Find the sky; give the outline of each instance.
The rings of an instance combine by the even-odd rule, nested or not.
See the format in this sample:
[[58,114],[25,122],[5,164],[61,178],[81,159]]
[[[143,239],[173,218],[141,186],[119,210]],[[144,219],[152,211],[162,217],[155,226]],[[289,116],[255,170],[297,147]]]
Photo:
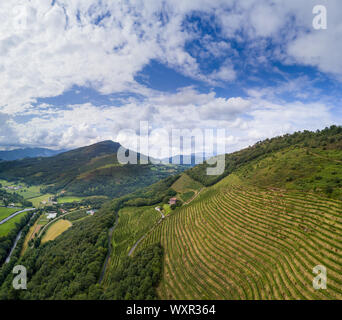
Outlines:
[[[222,142],[229,153],[264,139],[301,130],[317,130],[333,124],[342,125],[342,2],[338,0],[149,0],[116,1],[104,0],[8,0],[0,2],[0,150],[24,147],[44,147],[54,149],[70,149],[106,140],[113,140],[133,149],[133,140],[138,136],[141,121],[148,121],[150,133],[150,156],[160,156],[160,146],[168,143],[165,133],[175,129],[199,129],[224,128],[227,134]],[[327,28],[318,30],[313,27],[313,7],[323,4],[327,10]]]

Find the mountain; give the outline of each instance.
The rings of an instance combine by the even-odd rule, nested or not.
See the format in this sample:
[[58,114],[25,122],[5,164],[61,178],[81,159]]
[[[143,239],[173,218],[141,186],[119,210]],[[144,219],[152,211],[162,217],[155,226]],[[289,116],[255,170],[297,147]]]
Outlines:
[[[93,216],[78,222],[53,241],[29,251],[15,263],[25,265],[31,272],[27,290],[13,290],[11,267],[0,273],[0,299],[154,299],[230,299],[283,300],[342,299],[342,245],[342,127],[333,126],[321,131],[313,132],[305,131],[266,140],[232,154],[227,154],[225,172],[217,177],[206,176],[207,164],[199,165],[116,199],[107,204]],[[324,266],[328,272],[328,285],[326,290],[317,290],[313,287],[317,266]],[[166,217],[162,218],[156,207],[163,207],[172,196],[183,201],[183,205],[172,210],[163,209]],[[99,283],[100,274],[104,274],[103,282]]]
[[0,151],[0,161],[10,161],[27,158],[44,157],[50,157],[56,155],[60,153],[65,152],[65,150],[54,150],[43,148],[24,148],[22,149],[17,149],[9,151]]
[[118,162],[117,157],[117,152],[121,144],[111,141],[104,141],[99,143],[62,153],[55,156],[46,158],[40,157],[0,163],[0,178],[11,181],[23,181],[28,184],[33,185],[43,185],[43,191],[49,193],[55,193],[64,190],[71,194],[80,196],[99,195],[105,195],[111,197],[117,197],[153,183],[169,175],[182,171],[181,166],[175,166],[155,165],[151,164],[143,165],[123,165]]

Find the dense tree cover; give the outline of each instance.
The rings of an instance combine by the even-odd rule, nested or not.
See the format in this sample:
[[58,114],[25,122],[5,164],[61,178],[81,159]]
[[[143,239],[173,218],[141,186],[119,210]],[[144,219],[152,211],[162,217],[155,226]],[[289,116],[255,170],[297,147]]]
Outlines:
[[[115,197],[119,197],[133,192],[138,189],[152,184],[168,176],[182,171],[183,167],[179,166],[175,166],[173,171],[166,170],[166,167],[158,165],[125,165],[99,169],[93,172],[89,176],[84,179],[76,179],[69,184],[66,188],[70,193],[77,196],[81,196],[104,195],[112,198]],[[44,189],[44,192],[51,193],[56,192],[59,188],[55,186]]]
[[0,299],[86,299],[91,286],[96,284],[98,279],[107,250],[108,243],[107,238],[108,228],[114,223],[114,216],[116,201],[106,206],[97,212],[96,216],[90,217],[74,225],[55,240],[46,243],[38,247],[27,250],[24,256],[18,260],[17,264],[22,264],[27,268],[28,276],[28,290],[19,292],[10,288],[12,283],[13,275],[9,273],[0,290]]
[[177,200],[176,203],[171,205],[170,207],[173,211],[174,210],[177,208],[182,206],[183,204],[184,203],[180,200]]
[[122,300],[148,300],[157,299],[155,288],[161,279],[162,269],[162,262],[163,252],[160,244],[156,244],[142,250],[132,258],[128,257],[124,260],[117,270],[110,275],[110,286],[104,290],[104,299]]
[[10,231],[8,235],[4,237],[0,237],[0,265],[2,265],[3,264],[11,249],[20,230],[24,228],[28,223],[33,214],[33,212],[28,212],[25,216],[20,219],[19,223],[16,223],[14,228]]
[[88,210],[76,210],[75,212],[71,213],[64,217],[64,219],[71,221],[75,221],[88,216],[89,215],[85,212]]
[[171,187],[174,182],[179,178],[179,175],[175,175],[166,178],[146,188],[141,189],[128,196],[126,199],[129,199],[125,203],[126,206],[149,206],[157,204],[161,202],[166,198],[168,199],[173,196],[177,194]]
[[329,128],[325,128],[324,130],[313,132],[309,131],[297,132],[293,134],[288,134],[259,142],[254,145],[242,150],[226,155],[225,164],[225,169],[223,174],[219,176],[210,176],[206,174],[206,170],[209,166],[207,162],[190,169],[186,172],[189,176],[206,186],[210,186],[216,183],[243,165],[255,159],[261,159],[275,152],[293,146],[313,149],[317,148],[342,150],[342,126],[332,126]]

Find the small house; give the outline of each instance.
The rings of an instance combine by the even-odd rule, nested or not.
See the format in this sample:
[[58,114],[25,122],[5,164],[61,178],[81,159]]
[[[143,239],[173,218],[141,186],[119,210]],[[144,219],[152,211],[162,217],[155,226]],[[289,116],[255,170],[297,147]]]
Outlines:
[[171,205],[175,205],[177,201],[177,198],[170,198],[169,203]]

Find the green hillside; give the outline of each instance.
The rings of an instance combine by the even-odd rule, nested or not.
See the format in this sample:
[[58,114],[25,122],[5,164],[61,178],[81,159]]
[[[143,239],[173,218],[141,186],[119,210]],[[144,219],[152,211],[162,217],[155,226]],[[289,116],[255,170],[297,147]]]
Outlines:
[[105,141],[93,145],[66,152],[53,157],[45,158],[36,158],[0,163],[0,178],[10,181],[22,181],[29,185],[46,185],[41,188],[42,193],[50,193],[54,194],[63,190],[75,196],[81,196],[104,195],[110,197],[119,197],[156,182],[165,177],[183,171],[185,167],[170,165],[122,165],[118,163],[117,154],[120,144],[110,141]]
[[[321,131],[311,132],[309,131],[297,132],[291,135],[289,134],[259,142],[254,145],[242,150],[226,155],[225,162],[225,169],[223,174],[219,176],[208,176],[205,171],[209,165],[204,163],[188,170],[187,174],[204,185],[207,186],[213,185],[234,171],[245,165],[251,165],[251,162],[261,160],[272,155],[274,163],[277,159],[273,158],[278,151],[285,152],[289,148],[298,148],[312,156],[306,159],[315,159],[317,156],[322,163],[320,166],[324,169],[325,166],[330,159],[335,165],[342,161],[342,126],[332,126]],[[291,168],[292,172],[284,170],[283,174],[289,174],[288,179],[295,178],[289,175],[296,171],[305,176],[306,173],[304,171],[309,169],[306,162],[305,167],[297,166]],[[320,169],[317,165],[314,169]],[[290,160],[285,157],[285,161]],[[275,178],[278,179],[276,172]],[[319,164],[316,158],[315,162]],[[329,160],[324,162],[322,160]]]
[[[339,179],[342,175],[342,128],[333,127],[320,132],[315,133],[307,132],[276,138],[227,156],[226,172],[221,176],[216,178],[216,183],[204,174],[205,165],[198,166],[187,171],[172,186],[179,192],[186,192],[193,183],[189,176],[208,185],[191,203],[177,210],[157,226],[153,228],[139,244],[134,253],[137,254],[147,246],[160,243],[164,249],[162,280],[157,290],[159,299],[342,299],[342,257],[341,253],[342,245],[342,186]],[[313,275],[312,268],[320,264],[326,266],[329,273],[329,288],[325,291],[315,291],[312,286]]]
[[[162,280],[157,290],[159,299],[342,299],[342,293],[342,202],[300,192],[260,188],[244,183],[240,178],[233,174],[223,180],[218,184],[207,189],[193,203],[178,210],[150,233],[138,247],[137,252],[150,244],[161,243],[165,253],[163,263],[164,268]],[[328,274],[328,290],[313,290],[312,282],[314,275],[311,270],[317,265],[327,266]]]
[[[92,217],[80,221],[55,240],[28,250],[18,262],[33,270],[27,290],[18,294],[24,299],[128,299],[135,297],[142,299],[253,299],[342,299],[342,203],[340,182],[342,161],[342,127],[332,127],[323,131],[298,133],[268,140],[227,156],[225,173],[219,177],[205,176],[206,165],[200,165],[181,174],[172,176],[108,203]],[[182,206],[170,212],[165,218],[159,220],[156,208],[172,197],[181,198],[190,192],[195,193]],[[327,267],[328,277],[327,290],[314,290],[312,284],[314,277],[313,268],[318,265]],[[10,289],[13,275],[3,269],[0,274],[5,279],[0,290],[0,298],[14,298],[18,293]],[[104,280],[99,284],[100,275],[104,272]],[[108,252],[109,262],[105,263]]]

